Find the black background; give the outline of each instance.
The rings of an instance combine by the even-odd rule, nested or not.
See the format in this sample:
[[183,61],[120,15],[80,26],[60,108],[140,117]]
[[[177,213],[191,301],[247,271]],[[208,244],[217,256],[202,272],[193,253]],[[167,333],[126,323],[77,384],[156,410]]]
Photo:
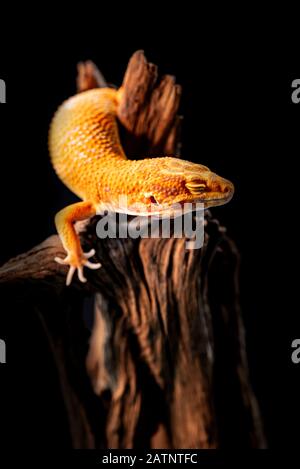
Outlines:
[[[184,116],[183,133],[183,157],[206,165],[234,182],[237,193],[230,204],[213,210],[235,240],[241,252],[241,298],[247,333],[247,345],[252,382],[258,398],[270,448],[295,448],[299,440],[300,407],[299,403],[300,387],[299,380],[300,366],[291,363],[291,341],[300,336],[300,326],[298,302],[298,214],[300,106],[291,102],[291,81],[300,77],[300,67],[295,38],[288,40],[280,24],[273,27],[270,17],[246,21],[247,13],[231,25],[209,16],[209,28],[205,16],[188,8],[162,18],[155,6],[128,21],[116,4],[115,8],[94,10],[91,5],[77,21],[57,10],[55,19],[49,19],[47,9],[29,23],[18,9],[17,14],[20,24],[13,22],[1,36],[0,77],[7,83],[7,105],[0,105],[1,263],[33,246],[55,231],[53,220],[54,214],[74,198],[57,179],[50,165],[47,148],[48,127],[53,113],[62,100],[75,93],[76,62],[91,58],[99,67],[109,82],[120,84],[129,57],[136,49],[144,49],[147,57],[159,66],[161,72],[174,74],[183,88],[181,112]],[[23,443],[34,448],[38,446],[67,447],[66,423],[59,398],[57,377],[38,322],[32,312],[1,302],[0,321],[0,337],[7,342],[7,365],[0,365],[1,415],[7,417],[1,425],[6,440],[18,446]]]

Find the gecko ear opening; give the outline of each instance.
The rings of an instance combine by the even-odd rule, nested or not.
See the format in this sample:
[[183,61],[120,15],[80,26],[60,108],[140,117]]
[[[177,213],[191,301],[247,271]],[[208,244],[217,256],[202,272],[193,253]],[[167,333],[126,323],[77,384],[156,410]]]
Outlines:
[[150,203],[156,205],[160,205],[159,201],[157,199],[153,193],[151,192],[145,192],[144,195],[144,197],[146,197]]
[[159,205],[159,203],[155,197],[154,195],[150,195],[149,197],[150,203],[155,205]]

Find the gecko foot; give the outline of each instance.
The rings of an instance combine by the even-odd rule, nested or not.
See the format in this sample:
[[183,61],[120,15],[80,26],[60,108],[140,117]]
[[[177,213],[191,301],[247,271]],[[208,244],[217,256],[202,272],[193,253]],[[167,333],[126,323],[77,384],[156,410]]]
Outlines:
[[91,249],[90,251],[85,253],[83,252],[81,253],[81,257],[78,259],[74,254],[70,253],[63,259],[56,257],[53,259],[58,263],[64,265],[70,265],[69,270],[66,279],[66,285],[68,286],[70,285],[75,271],[77,270],[77,274],[79,279],[83,283],[87,281],[83,273],[83,267],[87,267],[93,270],[97,269],[101,267],[101,263],[93,263],[87,260],[95,254],[95,250]]

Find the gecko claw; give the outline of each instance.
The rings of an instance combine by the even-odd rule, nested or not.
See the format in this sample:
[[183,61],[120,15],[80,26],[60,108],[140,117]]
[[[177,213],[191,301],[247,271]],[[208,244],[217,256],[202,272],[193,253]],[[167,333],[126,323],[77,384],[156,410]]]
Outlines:
[[80,261],[74,261],[74,257],[72,260],[70,253],[63,259],[55,256],[54,260],[58,263],[62,265],[70,265],[69,270],[66,279],[66,285],[68,286],[71,284],[73,277],[75,271],[77,270],[78,279],[84,284],[87,280],[83,273],[83,267],[89,268],[93,270],[97,269],[101,267],[101,263],[93,263],[87,260],[95,254],[95,250],[91,249],[88,253],[82,253],[82,257]]

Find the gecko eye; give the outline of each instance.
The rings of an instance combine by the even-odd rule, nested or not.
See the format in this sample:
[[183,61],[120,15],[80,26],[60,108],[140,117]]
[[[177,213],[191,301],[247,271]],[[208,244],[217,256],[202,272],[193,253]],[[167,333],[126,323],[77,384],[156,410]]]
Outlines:
[[195,181],[190,181],[185,184],[186,187],[191,193],[196,195],[205,191],[206,187],[206,184]]

